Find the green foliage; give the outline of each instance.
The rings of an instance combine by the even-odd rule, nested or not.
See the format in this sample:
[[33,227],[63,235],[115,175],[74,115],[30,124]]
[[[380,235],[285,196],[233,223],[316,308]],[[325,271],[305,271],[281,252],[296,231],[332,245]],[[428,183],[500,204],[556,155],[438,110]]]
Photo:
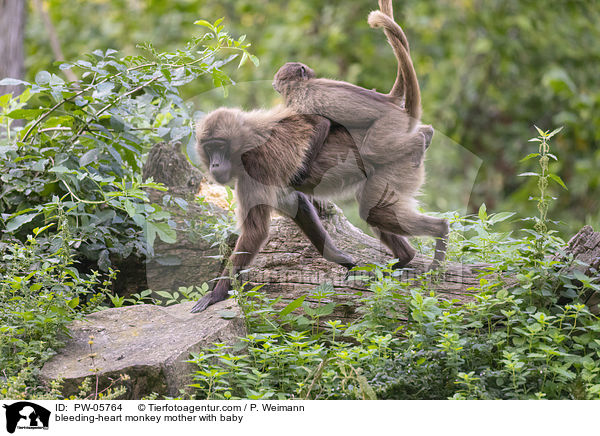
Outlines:
[[[282,310],[275,307],[279,300],[270,300],[256,288],[244,292],[246,314],[252,333],[242,339],[236,348],[220,344],[201,353],[193,353],[190,361],[200,366],[194,375],[195,382],[192,386],[198,389],[194,395],[199,398],[222,399],[246,398],[251,399],[334,398],[374,399],[375,395],[362,372],[369,365],[373,357],[386,355],[388,343],[393,340],[391,335],[382,336],[365,332],[355,337],[361,342],[359,347],[335,339],[347,328],[338,321],[331,321],[322,326],[317,323],[319,317],[331,313],[332,303],[318,304],[314,308],[305,303],[304,296],[290,303]],[[323,291],[316,288],[312,295],[320,302]],[[295,307],[301,314],[290,313]]]
[[[230,37],[219,20],[213,24],[203,21],[198,22],[205,32],[174,52],[159,52],[149,43],[143,44],[144,55],[119,57],[114,49],[96,50],[85,58],[59,67],[72,69],[81,75],[81,80],[69,84],[53,72],[39,71],[20,96],[0,96],[0,340],[1,396],[30,397],[44,396],[35,379],[37,371],[62,343],[69,322],[100,308],[107,294],[114,306],[161,301],[166,298],[168,304],[185,299],[196,299],[207,290],[207,285],[185,289],[168,296],[142,292],[127,299],[110,294],[111,282],[117,275],[112,262],[131,256],[152,256],[156,237],[169,244],[176,241],[176,226],[169,213],[158,204],[151,204],[146,191],[152,189],[165,190],[161,185],[141,178],[146,153],[154,143],[161,141],[189,141],[192,134],[192,111],[179,95],[179,88],[192,81],[208,82],[215,86],[224,86],[232,82],[223,69],[236,57],[256,63],[256,58],[247,51],[248,44]],[[87,381],[78,397],[112,398],[123,392],[120,387],[102,393],[95,392]],[[185,200],[165,196],[165,201],[187,207]],[[231,221],[224,218],[218,224],[225,230]],[[2,79],[0,84],[14,83],[14,79]],[[58,393],[56,385],[50,396]],[[30,388],[21,390],[25,383]]]
[[[97,309],[110,286],[110,280],[101,280],[97,272],[82,274],[75,268],[69,243],[71,242],[65,216],[58,215],[59,228],[57,233],[47,238],[41,237],[49,228],[35,228],[24,243],[17,240],[10,242],[0,242],[0,333],[0,366],[6,376],[16,374],[20,369],[31,365],[38,366],[44,363],[62,343],[67,325],[72,320]],[[111,271],[111,279],[115,275]]]
[[[85,60],[61,65],[61,68],[72,68],[81,73],[82,81],[67,84],[58,75],[43,71],[38,73],[23,95],[15,99],[2,97],[2,120],[9,129],[5,138],[0,140],[1,195],[0,206],[1,220],[7,231],[23,239],[33,226],[48,222],[48,211],[59,200],[64,206],[79,252],[96,263],[101,270],[107,271],[111,264],[111,258],[125,258],[132,254],[139,256],[152,255],[156,237],[169,244],[176,241],[175,225],[170,220],[170,214],[157,204],[150,204],[144,188],[163,189],[151,180],[143,181],[141,175],[145,152],[157,141],[165,140],[189,142],[192,132],[192,118],[190,109],[179,95],[178,87],[202,77],[209,77],[214,85],[223,86],[232,82],[221,68],[239,55],[244,59],[255,59],[246,50],[248,44],[230,38],[218,20],[214,25],[203,21],[197,23],[209,31],[187,43],[184,49],[159,54],[149,42],[143,45],[146,55],[118,58],[115,50],[97,50]],[[10,130],[11,120],[26,120],[24,127]],[[224,60],[217,60],[222,50],[233,51]]]

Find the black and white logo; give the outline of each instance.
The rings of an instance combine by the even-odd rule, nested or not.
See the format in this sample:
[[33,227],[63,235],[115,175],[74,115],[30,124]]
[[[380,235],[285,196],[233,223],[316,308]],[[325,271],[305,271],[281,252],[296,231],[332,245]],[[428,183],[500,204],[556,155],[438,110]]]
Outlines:
[[6,428],[9,433],[14,433],[16,429],[48,429],[51,412],[43,407],[31,402],[22,401],[8,405],[4,405],[6,417]]

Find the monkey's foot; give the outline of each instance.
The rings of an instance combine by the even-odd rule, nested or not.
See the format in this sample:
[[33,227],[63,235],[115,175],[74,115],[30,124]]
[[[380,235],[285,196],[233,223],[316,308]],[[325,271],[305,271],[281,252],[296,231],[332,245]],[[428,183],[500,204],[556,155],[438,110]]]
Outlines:
[[435,258],[426,270],[426,272],[439,271],[442,264],[442,263],[440,260],[436,259]]
[[424,148],[427,149],[431,143],[433,135],[434,135],[434,130],[432,126],[430,125],[423,125],[419,128],[420,134],[421,132],[424,136],[425,140],[425,144]]
[[193,313],[198,313],[204,311],[207,307],[216,303],[224,300],[228,298],[228,294],[222,295],[218,295],[220,294],[213,291],[203,297],[195,304],[190,312]]

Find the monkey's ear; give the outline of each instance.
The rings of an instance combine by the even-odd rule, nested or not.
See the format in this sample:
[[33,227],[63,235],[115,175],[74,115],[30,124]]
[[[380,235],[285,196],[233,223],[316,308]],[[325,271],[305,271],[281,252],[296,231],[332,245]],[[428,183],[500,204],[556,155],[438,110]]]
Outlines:
[[300,67],[301,71],[301,76],[303,80],[309,79],[308,78],[308,74],[305,66],[303,65]]

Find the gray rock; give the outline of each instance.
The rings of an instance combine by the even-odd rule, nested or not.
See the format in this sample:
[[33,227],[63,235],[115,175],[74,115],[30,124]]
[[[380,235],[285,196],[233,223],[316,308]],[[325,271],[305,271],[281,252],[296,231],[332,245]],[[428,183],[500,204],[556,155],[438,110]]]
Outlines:
[[[99,392],[110,384],[110,378],[117,378],[121,373],[131,376],[125,383],[127,389],[126,399],[138,399],[153,392],[163,395],[175,396],[192,381],[191,374],[198,367],[185,362],[190,356],[190,352],[197,352],[216,342],[234,344],[237,337],[245,335],[245,323],[240,309],[235,300],[230,299],[210,307],[203,313],[191,315],[190,310],[194,303],[190,302],[167,307],[140,305],[109,309],[88,315],[84,320],[74,322],[69,329],[71,336],[62,350],[44,365],[41,374],[42,378],[47,381],[59,378],[64,379],[63,392],[67,396],[77,392],[77,387],[86,376],[93,375],[94,368],[99,369]],[[94,344],[90,351],[90,336],[94,336]],[[97,354],[92,364],[91,352]]]

